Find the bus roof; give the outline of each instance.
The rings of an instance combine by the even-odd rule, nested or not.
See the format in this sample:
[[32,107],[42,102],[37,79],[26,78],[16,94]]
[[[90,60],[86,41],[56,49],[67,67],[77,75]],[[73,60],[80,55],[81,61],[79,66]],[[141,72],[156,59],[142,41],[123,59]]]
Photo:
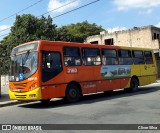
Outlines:
[[47,45],[59,45],[66,46],[70,46],[77,47],[75,46],[81,47],[85,47],[83,46],[87,47],[100,48],[118,49],[132,49],[137,50],[135,49],[142,50],[153,50],[149,48],[133,47],[122,46],[110,45],[104,45],[100,44],[96,45],[98,44],[85,43],[71,42],[60,41],[56,41],[40,40],[36,40],[38,41],[33,41],[18,45],[19,46],[17,46],[13,48],[17,48],[21,46],[30,44],[35,43],[37,43],[43,46],[44,44]]

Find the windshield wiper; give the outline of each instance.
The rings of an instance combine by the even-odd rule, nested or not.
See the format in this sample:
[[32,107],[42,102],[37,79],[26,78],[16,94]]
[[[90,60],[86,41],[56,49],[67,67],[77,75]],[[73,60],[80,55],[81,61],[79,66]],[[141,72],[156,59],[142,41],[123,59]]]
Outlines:
[[28,50],[24,58],[23,60],[22,58],[22,65],[23,67],[26,62],[28,58],[30,51]]

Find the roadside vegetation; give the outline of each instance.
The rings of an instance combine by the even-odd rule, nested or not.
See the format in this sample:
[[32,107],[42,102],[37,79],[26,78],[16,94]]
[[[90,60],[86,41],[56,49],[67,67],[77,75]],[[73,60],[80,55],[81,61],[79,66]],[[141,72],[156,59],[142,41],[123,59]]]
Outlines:
[[2,62],[1,69],[1,74],[8,74],[9,70],[10,55],[12,48],[20,44],[31,41],[36,40],[41,40],[60,41],[79,42],[83,43],[88,36],[99,34],[100,32],[104,30],[101,26],[97,26],[95,23],[91,24],[86,21],[59,27],[58,28],[56,24],[54,24],[53,20],[50,16],[46,17],[42,16],[41,18],[38,18],[30,14],[26,14],[22,15],[17,15],[14,23],[12,27],[8,36],[4,37],[2,41],[0,41],[0,61]]

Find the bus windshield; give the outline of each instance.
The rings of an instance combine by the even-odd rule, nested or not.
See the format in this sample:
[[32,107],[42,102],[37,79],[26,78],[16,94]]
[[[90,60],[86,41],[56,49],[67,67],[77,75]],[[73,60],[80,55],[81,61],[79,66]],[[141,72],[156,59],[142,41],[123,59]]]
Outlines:
[[36,72],[38,65],[38,56],[37,52],[32,52],[26,51],[28,52],[19,55],[13,56],[12,55],[10,65],[9,80],[12,81],[21,81],[29,77]]

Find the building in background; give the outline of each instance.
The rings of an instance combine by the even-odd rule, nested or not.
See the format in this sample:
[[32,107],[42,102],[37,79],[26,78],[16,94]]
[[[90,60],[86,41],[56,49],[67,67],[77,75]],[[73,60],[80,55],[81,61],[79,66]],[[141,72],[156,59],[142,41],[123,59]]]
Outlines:
[[[133,27],[135,28],[125,30],[112,32],[106,31],[101,32],[99,35],[96,35],[87,37],[86,41],[93,44],[108,45],[124,46],[131,47],[136,47],[149,48],[153,49],[157,59],[157,66],[160,66],[159,52],[160,50],[160,28],[153,26],[145,26],[143,27]],[[160,78],[160,68],[158,71]]]

